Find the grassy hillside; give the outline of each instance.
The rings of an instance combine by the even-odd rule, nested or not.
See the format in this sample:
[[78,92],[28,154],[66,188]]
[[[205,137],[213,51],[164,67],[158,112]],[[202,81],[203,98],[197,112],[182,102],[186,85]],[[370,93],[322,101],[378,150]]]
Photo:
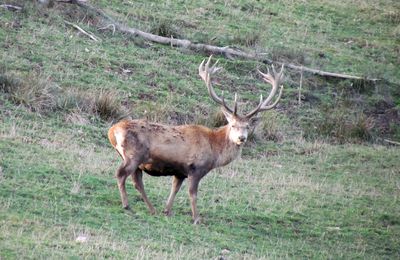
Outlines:
[[[201,183],[198,206],[204,223],[191,226],[189,202],[185,185],[175,201],[173,217],[165,217],[161,212],[169,192],[170,179],[144,176],[147,194],[159,213],[152,217],[132,185],[127,186],[132,211],[122,210],[114,173],[121,161],[106,140],[106,132],[113,122],[126,116],[141,117],[164,123],[198,123],[213,126],[221,124],[217,107],[210,99],[197,73],[197,67],[206,54],[156,44],[106,29],[99,18],[72,5],[58,4],[51,8],[41,8],[32,1],[3,1],[22,6],[22,11],[0,10],[0,259],[44,258],[233,259],[312,258],[398,258],[400,254],[400,179],[399,146],[384,146],[383,137],[400,142],[400,59],[400,5],[395,1],[271,1],[264,4],[260,1],[89,1],[120,21],[145,31],[222,46],[231,46],[265,53],[269,58],[328,71],[380,78],[379,82],[336,80],[304,74],[301,105],[297,103],[300,72],[286,70],[284,97],[277,109],[263,115],[262,123],[246,146],[241,159],[228,166],[211,172]],[[238,92],[245,111],[256,105],[259,94],[266,95],[268,89],[257,74],[257,69],[266,70],[265,65],[252,61],[231,60],[221,57],[220,63],[225,69],[215,77],[215,88],[226,93]],[[96,43],[63,21],[73,22],[102,40]]]

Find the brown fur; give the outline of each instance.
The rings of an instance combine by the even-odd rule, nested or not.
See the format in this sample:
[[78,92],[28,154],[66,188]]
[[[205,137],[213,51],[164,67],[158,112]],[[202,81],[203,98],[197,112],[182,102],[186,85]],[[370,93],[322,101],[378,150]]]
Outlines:
[[143,171],[153,176],[174,176],[173,185],[169,199],[165,211],[166,214],[171,214],[171,209],[174,197],[183,180],[189,177],[189,191],[192,203],[193,217],[195,221],[198,221],[198,216],[195,205],[195,199],[197,192],[197,187],[200,180],[211,170],[217,167],[224,166],[236,158],[241,151],[241,147],[229,140],[230,124],[217,129],[210,129],[206,127],[198,125],[192,125],[170,126],[159,124],[149,122],[145,120],[123,120],[110,128],[108,135],[110,142],[122,157],[124,161],[116,174],[121,194],[123,206],[127,209],[128,205],[125,187],[125,181],[128,176],[132,175],[135,186],[142,195],[151,212],[155,212],[154,208],[146,197],[141,177]]

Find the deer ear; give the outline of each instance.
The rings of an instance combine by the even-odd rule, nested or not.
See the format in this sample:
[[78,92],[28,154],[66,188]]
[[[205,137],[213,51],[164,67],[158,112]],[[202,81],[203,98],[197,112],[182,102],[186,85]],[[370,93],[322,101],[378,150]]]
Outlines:
[[222,107],[222,111],[225,117],[230,124],[233,120],[233,115],[225,109],[223,108]]
[[252,128],[256,127],[261,121],[261,117],[254,117],[250,119],[249,123]]

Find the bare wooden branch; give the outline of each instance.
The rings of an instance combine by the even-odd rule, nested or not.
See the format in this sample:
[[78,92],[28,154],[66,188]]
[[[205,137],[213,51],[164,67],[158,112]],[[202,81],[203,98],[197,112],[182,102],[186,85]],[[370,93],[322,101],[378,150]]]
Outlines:
[[22,10],[22,7],[14,5],[8,4],[1,4],[0,7],[1,7],[8,10],[13,11],[18,11]]
[[306,72],[317,75],[327,77],[332,77],[346,79],[372,81],[378,81],[381,79],[363,77],[338,73],[328,72],[288,63],[277,62],[267,58],[263,55],[258,54],[254,52],[250,52],[227,46],[223,47],[199,43],[194,43],[186,39],[178,39],[167,37],[165,37],[145,32],[135,28],[129,27],[117,21],[108,15],[102,10],[87,4],[86,1],[80,0],[59,0],[58,2],[75,4],[84,9],[97,15],[108,21],[108,24],[112,24],[115,26],[115,30],[131,35],[140,37],[146,40],[166,45],[184,48],[199,52],[203,52],[207,55],[213,54],[216,55],[222,55],[228,58],[239,58],[251,60],[256,60],[268,64],[277,64],[282,65],[293,70]]
[[99,40],[97,37],[92,34],[87,32],[77,25],[72,23],[65,20],[64,21],[65,23],[72,26],[82,33],[87,36],[91,39],[96,42],[100,41]]
[[400,145],[400,142],[393,141],[388,139],[383,139],[383,141],[393,145]]
[[116,29],[114,24],[107,24],[109,25],[100,28],[97,30],[106,30],[110,28],[111,27],[113,31],[112,35],[113,34],[114,36]]

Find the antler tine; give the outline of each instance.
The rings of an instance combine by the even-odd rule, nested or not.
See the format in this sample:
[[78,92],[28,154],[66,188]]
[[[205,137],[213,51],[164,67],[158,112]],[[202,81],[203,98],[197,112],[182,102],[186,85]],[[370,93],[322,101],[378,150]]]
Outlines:
[[260,112],[264,111],[269,110],[275,107],[279,102],[283,92],[283,85],[281,85],[280,88],[280,90],[276,99],[271,105],[266,106],[262,106],[258,112]]
[[283,64],[279,72],[278,73],[275,69],[273,65],[272,68],[272,75],[267,67],[267,72],[266,74],[258,70],[258,71],[262,76],[264,81],[272,85],[272,88],[270,93],[267,98],[263,101],[262,102],[262,97],[259,104],[259,105],[245,116],[249,118],[260,112],[274,108],[278,103],[281,97],[283,89],[283,85],[282,84],[278,95],[278,96],[274,102],[273,104],[268,105],[276,94],[279,85],[281,80],[282,80],[283,76],[284,65]]
[[217,103],[221,105],[229,112],[233,114],[236,114],[236,109],[237,111],[236,104],[236,100],[235,103],[235,109],[233,110],[226,105],[222,94],[222,98],[218,97],[211,83],[211,74],[213,74],[217,72],[223,68],[219,67],[216,67],[218,60],[210,67],[211,60],[212,58],[212,54],[204,65],[205,59],[202,61],[199,67],[199,74],[200,76],[206,84],[208,91],[209,94],[213,100]]
[[250,118],[259,112],[260,108],[261,108],[263,103],[263,98],[261,93],[260,97],[260,101],[257,107],[251,111],[247,114],[246,113],[245,117]]
[[263,78],[266,82],[271,84],[272,86],[271,92],[270,93],[263,103],[262,107],[267,106],[272,99],[275,95],[277,90],[278,90],[278,86],[282,78],[283,74],[284,64],[282,64],[281,70],[277,73],[274,67],[275,66],[272,66],[273,74],[272,76],[269,70],[267,74],[262,73]]
[[235,93],[234,102],[234,107],[233,114],[236,115],[237,115],[237,107],[238,109],[237,100],[237,93]]

